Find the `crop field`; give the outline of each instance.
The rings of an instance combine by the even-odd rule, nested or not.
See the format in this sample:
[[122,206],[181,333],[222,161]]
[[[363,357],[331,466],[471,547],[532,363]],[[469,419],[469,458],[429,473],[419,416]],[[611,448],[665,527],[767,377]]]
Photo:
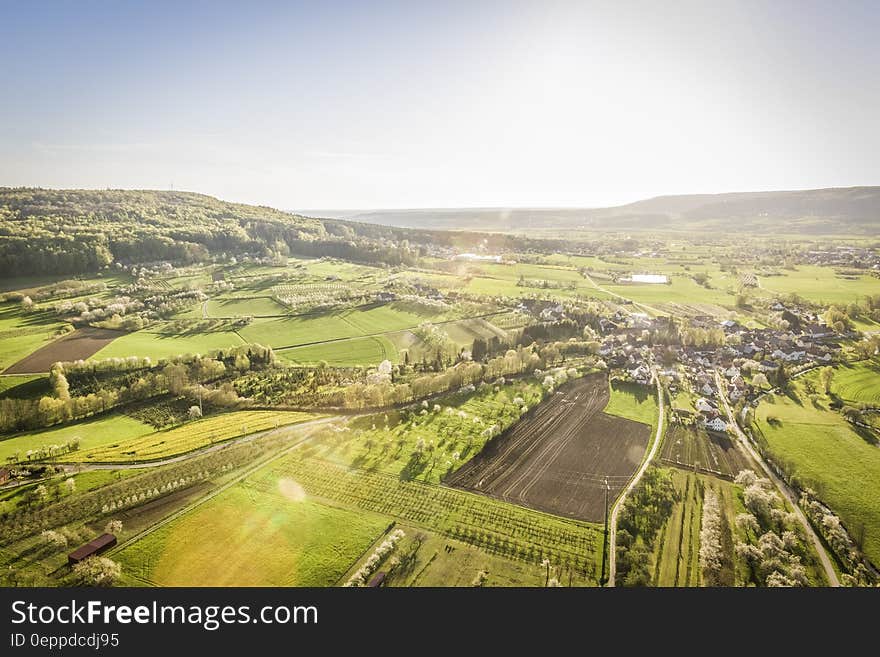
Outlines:
[[9,437],[0,438],[0,463],[5,463],[8,457],[18,455],[20,460],[27,460],[27,451],[34,452],[53,445],[62,446],[76,439],[80,442],[79,452],[75,452],[71,455],[81,456],[83,452],[93,449],[98,449],[107,444],[139,438],[153,432],[152,427],[120,413],[44,430],[17,434]]
[[397,348],[386,336],[377,336],[339,340],[292,348],[276,352],[278,356],[299,365],[314,365],[323,361],[332,366],[348,366],[359,365],[374,366],[386,359],[395,364],[399,362],[399,354]]
[[446,480],[449,484],[529,507],[568,517],[597,522],[604,518],[605,476],[610,479],[617,491],[635,471],[642,459],[651,434],[651,426],[602,413],[610,397],[605,374],[595,374],[574,381],[561,387],[554,395],[506,433],[489,443],[480,454]]
[[832,384],[832,393],[844,400],[851,403],[861,403],[876,407],[880,406],[880,362],[876,359],[849,364],[845,363],[835,369]]
[[688,427],[680,425],[673,425],[664,438],[660,459],[669,464],[688,469],[694,469],[732,480],[740,470],[754,468],[748,458],[729,435],[710,432],[701,427]]
[[60,361],[71,361],[88,359],[116,339],[124,334],[118,331],[91,327],[83,327],[38,349],[6,370],[7,374],[18,374],[48,372],[53,364]]
[[235,411],[206,418],[175,427],[123,441],[107,443],[97,447],[67,454],[60,460],[71,462],[117,463],[155,460],[188,452],[220,442],[262,431],[315,419],[320,416],[292,411]]
[[777,462],[803,485],[813,488],[821,501],[827,504],[841,519],[854,539],[861,542],[863,551],[876,564],[880,559],[880,451],[869,435],[862,435],[840,415],[827,409],[821,401],[815,406],[804,396],[798,396],[797,402],[786,396],[776,395],[764,399],[756,411],[756,438],[765,444]]
[[134,585],[138,583],[165,586],[331,586],[388,525],[389,520],[375,514],[336,508],[307,499],[296,482],[288,479],[276,479],[267,485],[256,487],[246,480],[228,489],[181,517],[153,532],[116,555]]
[[146,329],[122,335],[95,354],[92,358],[99,359],[134,356],[149,357],[155,361],[189,353],[206,353],[244,344],[244,340],[234,331],[214,331],[199,333],[172,333],[164,332],[160,329]]
[[601,529],[593,525],[557,517],[452,488],[401,480],[399,476],[353,469],[316,459],[304,458],[295,452],[268,467],[264,482],[287,476],[302,486],[307,494],[415,524],[505,558],[537,564],[544,558],[550,559],[552,563],[578,571],[585,577],[597,577],[602,541]]
[[477,454],[495,432],[512,425],[520,418],[523,406],[532,407],[540,402],[544,391],[536,381],[518,380],[497,388],[486,387],[469,396],[451,395],[436,400],[415,414],[392,412],[356,419],[349,423],[349,431],[337,434],[327,432],[316,454],[326,460],[350,467],[393,474],[401,479],[437,483],[446,475]]
[[230,297],[222,297],[210,299],[207,304],[208,317],[273,316],[286,314],[289,310],[268,296],[255,296],[250,298]]

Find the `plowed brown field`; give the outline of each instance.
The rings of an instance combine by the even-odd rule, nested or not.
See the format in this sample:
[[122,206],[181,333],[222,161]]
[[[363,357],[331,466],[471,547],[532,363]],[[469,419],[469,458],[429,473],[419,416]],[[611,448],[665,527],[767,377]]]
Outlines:
[[597,522],[604,520],[605,476],[610,480],[610,502],[640,464],[651,435],[651,426],[603,413],[609,398],[608,382],[604,374],[596,374],[567,383],[521,421],[489,443],[480,453],[445,481],[449,485],[485,494],[498,499],[566,517]]

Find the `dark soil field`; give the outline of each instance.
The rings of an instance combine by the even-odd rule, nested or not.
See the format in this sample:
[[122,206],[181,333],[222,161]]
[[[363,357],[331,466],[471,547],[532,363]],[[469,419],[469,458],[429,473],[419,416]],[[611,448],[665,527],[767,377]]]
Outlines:
[[489,443],[479,454],[446,480],[447,484],[557,515],[601,523],[605,512],[605,494],[604,477],[608,477],[611,485],[610,502],[641,462],[652,431],[648,425],[603,413],[609,398],[608,381],[603,373],[582,378],[565,385],[521,421]]
[[696,427],[686,427],[678,425],[671,427],[665,438],[661,452],[661,458],[665,463],[683,468],[696,470],[732,480],[740,470],[754,468],[746,455],[739,449],[731,436],[707,431]]
[[42,373],[48,372],[52,364],[61,361],[72,361],[80,359],[87,359],[118,337],[124,334],[118,331],[91,327],[85,327],[75,331],[42,347],[6,369],[4,374],[19,374]]

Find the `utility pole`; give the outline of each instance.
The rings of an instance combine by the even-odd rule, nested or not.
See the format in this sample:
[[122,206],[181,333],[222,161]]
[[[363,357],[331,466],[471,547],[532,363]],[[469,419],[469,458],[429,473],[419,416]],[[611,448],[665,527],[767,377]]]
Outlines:
[[606,581],[605,574],[609,524],[608,521],[608,498],[609,488],[607,476],[605,476],[604,479],[605,489],[604,500],[605,506],[604,525],[602,559],[600,583],[603,587]]

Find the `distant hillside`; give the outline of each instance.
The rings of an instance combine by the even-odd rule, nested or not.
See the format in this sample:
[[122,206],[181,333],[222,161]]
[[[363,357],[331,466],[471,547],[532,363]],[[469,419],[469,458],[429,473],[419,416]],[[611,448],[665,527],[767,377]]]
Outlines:
[[849,188],[791,191],[662,196],[612,208],[516,208],[440,209],[356,211],[340,211],[333,216],[357,221],[416,228],[501,231],[522,231],[562,229],[704,231],[723,229],[729,232],[827,234],[877,234],[880,230],[880,187],[854,187]]

